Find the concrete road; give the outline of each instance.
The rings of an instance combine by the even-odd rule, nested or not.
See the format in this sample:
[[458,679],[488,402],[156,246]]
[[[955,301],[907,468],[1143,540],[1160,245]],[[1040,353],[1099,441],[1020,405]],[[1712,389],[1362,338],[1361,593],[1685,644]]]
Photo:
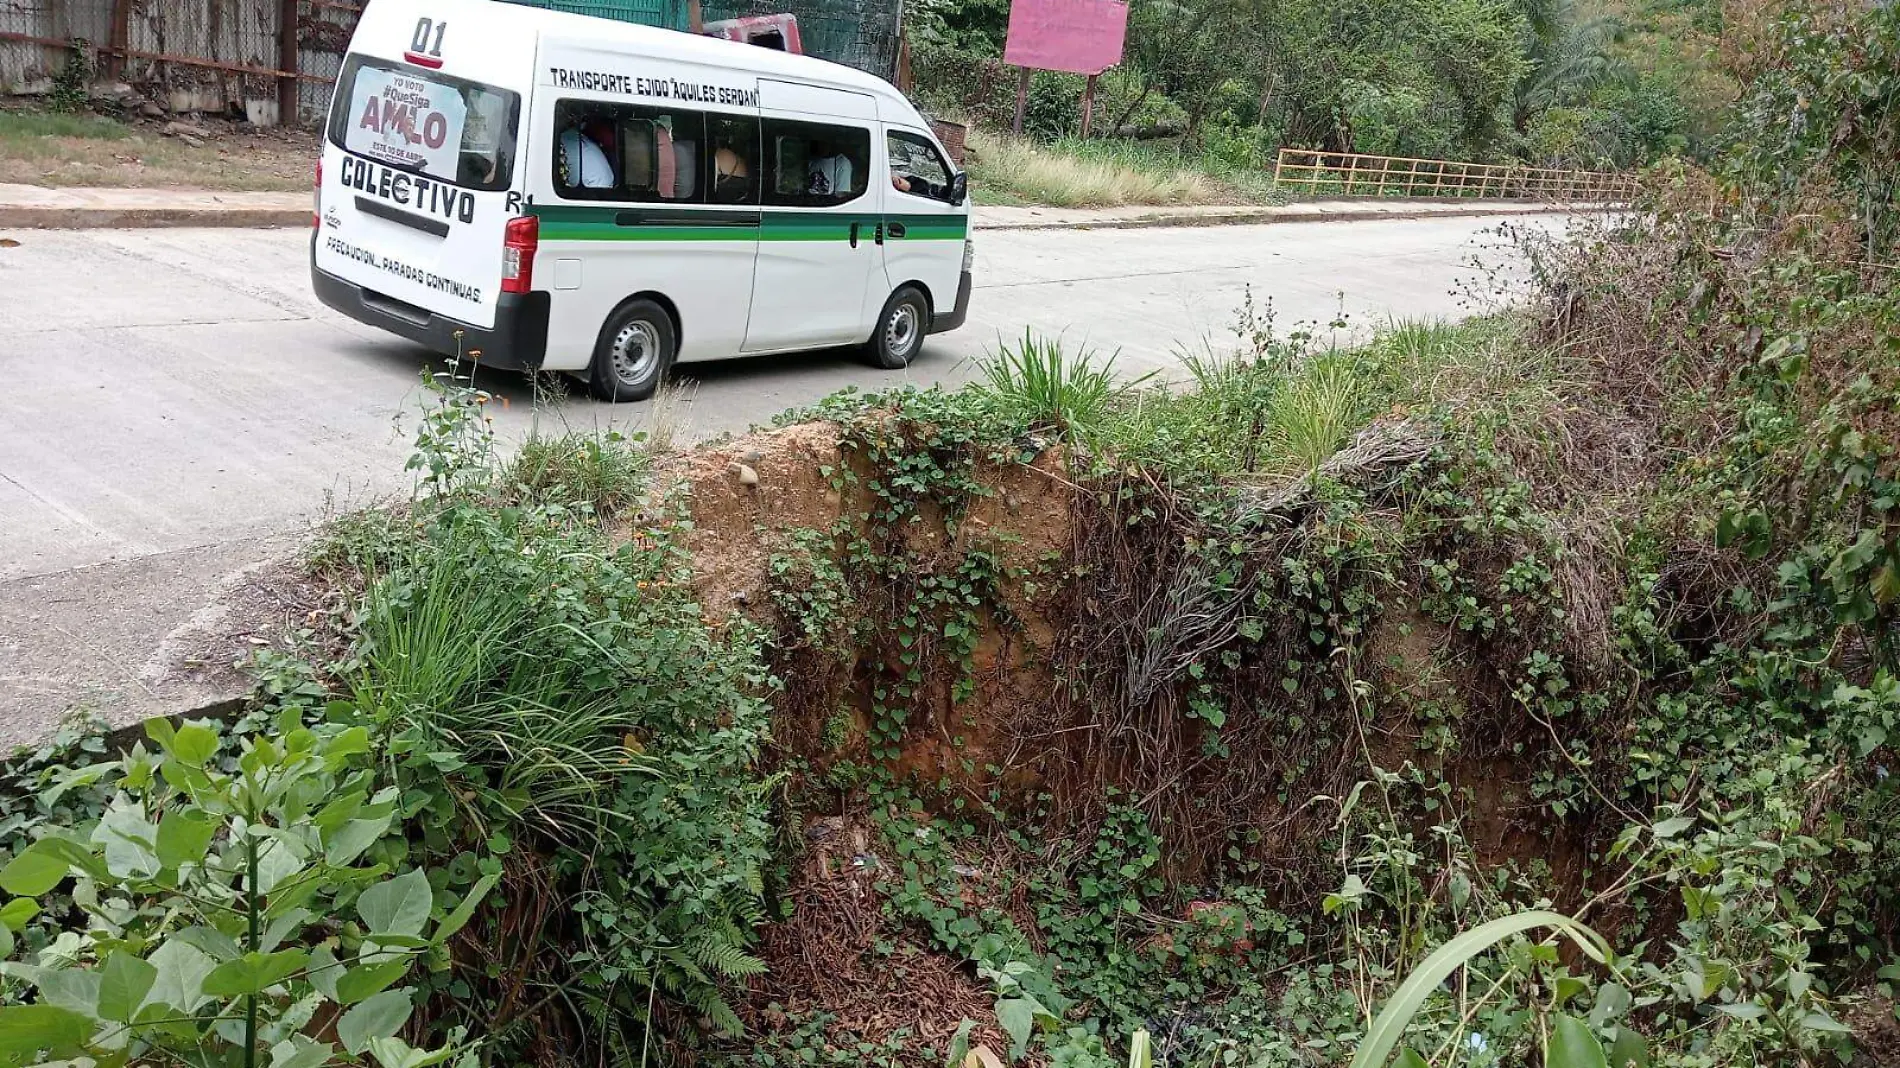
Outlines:
[[[20,231],[0,256],[0,737],[15,735],[7,720],[44,720],[70,699],[75,674],[100,704],[115,707],[129,686],[156,700],[144,655],[207,605],[234,574],[328,513],[402,491],[420,377],[433,360],[412,345],[332,314],[315,303],[307,282],[307,233],[295,230]],[[963,330],[932,338],[908,372],[876,372],[843,351],[682,367],[689,390],[681,415],[691,436],[737,431],[843,387],[964,382],[984,349],[1030,328],[1118,354],[1122,371],[1175,370],[1183,350],[1232,343],[1231,326],[1248,287],[1262,305],[1270,300],[1282,327],[1346,315],[1364,325],[1395,317],[1454,317],[1471,311],[1460,281],[1479,278],[1470,261],[1509,262],[1489,220],[1446,220],[978,233],[978,279],[969,322]],[[650,405],[603,406],[580,397],[537,404],[525,379],[499,375],[482,382],[507,400],[497,423],[512,436],[540,427],[641,426]]]

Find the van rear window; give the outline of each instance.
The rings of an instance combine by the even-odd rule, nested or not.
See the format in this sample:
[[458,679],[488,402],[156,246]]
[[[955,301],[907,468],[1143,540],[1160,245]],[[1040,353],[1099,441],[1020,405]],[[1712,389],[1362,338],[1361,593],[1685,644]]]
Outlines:
[[501,190],[510,184],[521,98],[514,92],[410,66],[358,55],[352,57],[340,75],[328,125],[329,140],[345,150],[415,173],[476,190]]

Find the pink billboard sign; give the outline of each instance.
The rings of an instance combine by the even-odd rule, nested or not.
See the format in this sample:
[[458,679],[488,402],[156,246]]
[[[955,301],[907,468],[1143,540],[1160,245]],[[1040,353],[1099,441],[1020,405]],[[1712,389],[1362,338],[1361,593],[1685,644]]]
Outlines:
[[1128,6],[1120,0],[1012,0],[1003,62],[1019,67],[1095,75],[1121,62],[1125,37]]

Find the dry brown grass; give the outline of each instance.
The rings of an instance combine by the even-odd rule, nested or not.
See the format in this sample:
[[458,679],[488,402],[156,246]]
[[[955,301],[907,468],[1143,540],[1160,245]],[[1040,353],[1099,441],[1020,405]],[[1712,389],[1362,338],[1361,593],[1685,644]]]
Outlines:
[[70,115],[18,110],[0,110],[0,182],[56,187],[185,188],[230,191],[298,191],[310,189],[316,152],[312,136],[300,133],[255,132],[234,127],[211,130],[198,146],[161,133],[159,124],[133,124],[93,115]]
[[1210,204],[1232,199],[1218,184],[1203,175],[1182,169],[1146,169],[1104,159],[1087,159],[1050,150],[1025,142],[972,131],[969,136],[974,181],[1026,202],[1061,207],[1105,207]]

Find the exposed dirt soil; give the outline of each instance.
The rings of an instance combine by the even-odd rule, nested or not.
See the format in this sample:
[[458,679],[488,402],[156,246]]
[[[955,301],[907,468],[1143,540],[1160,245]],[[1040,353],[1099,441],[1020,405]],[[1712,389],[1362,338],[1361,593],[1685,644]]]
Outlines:
[[[1056,634],[1046,568],[1065,557],[1074,536],[1071,500],[1077,488],[1067,479],[1065,454],[1049,449],[1028,464],[982,465],[976,478],[988,491],[975,497],[954,531],[927,501],[916,522],[903,526],[901,538],[922,566],[946,566],[973,547],[988,549],[1016,576],[1000,593],[1012,616],[1006,624],[987,611],[970,666],[971,689],[960,702],[949,678],[935,679],[919,693],[900,767],[924,777],[947,775],[972,785],[987,781],[987,769],[1013,766],[1024,718],[1049,707],[1055,683],[1047,655]],[[776,623],[769,601],[771,556],[786,549],[792,530],[862,532],[871,497],[861,485],[838,490],[833,473],[854,462],[833,423],[810,423],[763,432],[682,457],[673,475],[691,514],[692,528],[686,537],[702,602],[713,617],[739,613],[769,625]],[[863,648],[801,650],[778,666],[791,689],[781,701],[775,735],[786,748],[817,759],[836,756],[816,744],[828,720],[842,711],[854,717],[854,736],[868,728],[868,693],[880,663]],[[858,608],[875,616],[882,605],[866,603]]]
[[1900,1068],[1900,1006],[1891,998],[1877,997],[1867,1003],[1846,1021],[1853,1027],[1858,1048],[1857,1054],[1852,1063],[1853,1068]]
[[844,462],[836,425],[812,422],[752,435],[721,446],[687,454],[674,474],[685,487],[694,525],[685,542],[694,562],[695,583],[709,612],[719,615],[740,611],[755,615],[763,610],[769,558],[784,532],[798,528],[828,530],[843,513],[842,501],[826,472]]
[[[1485,867],[1544,862],[1565,905],[1587,888],[1588,821],[1553,832],[1537,817],[1530,786],[1551,738],[1500,686],[1496,663],[1524,655],[1508,640],[1477,640],[1433,618],[1405,595],[1392,596],[1358,647],[1370,714],[1356,731],[1329,665],[1307,665],[1307,629],[1269,634],[1232,666],[1226,760],[1211,760],[1181,695],[1179,658],[1207,638],[1148,618],[1194,579],[1176,515],[1132,520],[1117,507],[1115,486],[1080,485],[1064,452],[1046,448],[1027,463],[978,461],[968,474],[982,489],[968,497],[918,501],[891,526],[866,517],[886,504],[864,488],[878,473],[861,468],[864,429],[815,422],[771,430],[678,457],[665,487],[692,521],[684,541],[708,617],[745,616],[773,630],[772,669],[785,685],[775,698],[773,742],[794,781],[785,796],[813,806],[787,888],[790,917],[765,929],[761,951],[770,965],[746,1011],[769,1030],[810,1009],[835,1014],[835,1028],[875,1041],[902,1027],[930,1042],[947,1039],[961,1019],[989,1019],[989,993],[968,964],[946,958],[884,917],[876,887],[882,869],[861,798],[829,773],[872,761],[959,796],[977,812],[1032,796],[1046,798],[1085,837],[1105,795],[1149,798],[1160,810],[1166,873],[1185,882],[1206,874],[1220,845],[1248,832],[1268,892],[1295,906],[1318,894],[1315,871],[1334,863],[1313,850],[1338,817],[1288,798],[1343,797],[1363,778],[1366,759],[1389,771],[1417,765],[1447,784],[1475,860]],[[899,617],[918,612],[920,577],[951,575],[979,549],[1003,562],[1001,587],[986,595],[965,674],[934,630],[900,633]],[[788,592],[773,557],[824,553],[850,589],[838,632],[813,637],[779,614],[774,594]],[[873,697],[918,665],[926,666],[890,752],[873,742]],[[989,880],[986,857],[961,857],[968,902],[1011,910],[1007,879]],[[1173,672],[1145,693],[1121,676],[1144,655]],[[1268,554],[1301,552],[1297,501],[1285,539]],[[1121,488],[1167,513],[1166,492],[1132,483]],[[1489,558],[1467,561],[1475,571],[1502,566]]]

